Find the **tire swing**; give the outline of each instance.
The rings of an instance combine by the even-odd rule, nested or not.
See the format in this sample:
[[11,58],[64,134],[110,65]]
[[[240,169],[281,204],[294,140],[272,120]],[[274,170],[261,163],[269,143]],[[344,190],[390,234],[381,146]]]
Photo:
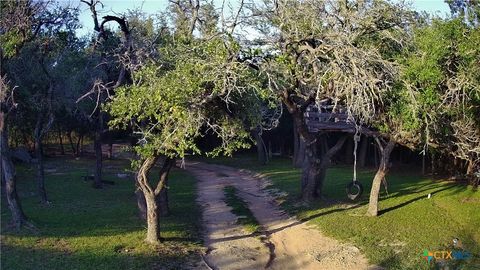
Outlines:
[[355,134],[354,137],[354,151],[353,153],[354,157],[353,178],[352,182],[351,182],[346,186],[346,190],[347,196],[350,200],[354,201],[360,198],[363,193],[363,188],[362,184],[358,181],[357,180],[356,168],[357,162],[357,149],[358,141],[360,140],[360,136],[357,129]]

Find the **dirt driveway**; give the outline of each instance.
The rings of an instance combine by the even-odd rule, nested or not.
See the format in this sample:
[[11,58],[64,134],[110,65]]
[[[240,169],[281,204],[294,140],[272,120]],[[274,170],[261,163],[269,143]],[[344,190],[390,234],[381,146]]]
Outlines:
[[[347,243],[343,243],[322,234],[319,230],[299,221],[283,212],[275,202],[274,198],[264,190],[267,181],[259,178],[250,172],[229,167],[198,162],[187,162],[185,168],[198,179],[198,203],[202,207],[204,224],[204,239],[208,249],[203,258],[210,269],[313,269],[317,270],[326,269],[332,270],[341,269],[379,269],[370,265],[357,247]],[[252,235],[245,232],[241,226],[236,224],[237,218],[231,211],[230,207],[226,205],[224,195],[224,186],[233,186],[238,190],[238,194],[247,204],[262,228],[261,234]]]

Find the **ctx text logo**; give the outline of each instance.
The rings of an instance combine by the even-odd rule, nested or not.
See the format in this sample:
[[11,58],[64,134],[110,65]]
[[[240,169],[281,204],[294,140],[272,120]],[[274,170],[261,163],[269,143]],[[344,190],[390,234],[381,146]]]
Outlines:
[[424,250],[423,256],[426,261],[430,263],[432,259],[439,260],[460,260],[467,259],[471,257],[471,255],[469,252],[456,250],[452,250],[432,251]]

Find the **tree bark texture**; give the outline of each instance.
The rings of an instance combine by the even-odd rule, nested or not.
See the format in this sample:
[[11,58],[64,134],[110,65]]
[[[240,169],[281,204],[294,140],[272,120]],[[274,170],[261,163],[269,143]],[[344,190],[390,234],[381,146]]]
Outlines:
[[369,216],[378,216],[378,203],[380,188],[383,181],[388,171],[389,167],[389,163],[390,155],[396,143],[391,139],[384,147],[378,138],[375,139],[377,143],[380,151],[380,164],[372,182],[372,186],[370,194],[369,203],[367,214]]
[[264,165],[268,163],[268,155],[266,146],[263,139],[261,135],[262,134],[262,130],[260,126],[257,126],[255,130],[252,131],[253,135],[255,139],[257,151],[258,160],[261,165]]
[[164,188],[159,195],[157,201],[159,205],[159,213],[161,217],[165,217],[169,215],[170,213],[169,202],[168,193],[168,189],[166,188]]
[[[166,188],[162,190],[157,199],[157,203],[159,212],[159,216],[162,217],[168,216],[170,213],[168,194],[168,188],[167,190]],[[137,200],[137,206],[139,210],[139,217],[143,220],[147,221],[147,206],[145,197],[140,189],[137,189],[135,193]],[[167,184],[168,186],[168,182],[167,180]]]
[[341,149],[345,142],[347,138],[347,136],[342,136],[336,143],[333,147],[330,148],[321,156],[320,161],[318,165],[318,171],[317,175],[315,179],[315,189],[314,193],[315,197],[319,197],[322,196],[323,190],[324,181],[325,179],[327,170],[330,164],[330,162],[333,156]]
[[158,208],[155,196],[153,193],[144,193],[147,207],[147,233],[146,242],[153,244],[157,244],[161,241],[160,234],[159,218],[158,213]]
[[72,135],[72,131],[71,131],[69,132],[68,133],[68,138],[72,151],[73,156],[76,156],[76,150],[75,146],[73,142]]
[[474,172],[474,164],[473,160],[469,160],[468,163],[466,171],[466,175],[468,176],[473,174]]
[[0,108],[0,170],[3,179],[5,183],[5,188],[7,203],[9,208],[12,215],[12,222],[14,226],[18,229],[27,223],[27,218],[24,213],[17,193],[16,186],[16,173],[14,165],[11,159],[10,150],[8,143],[8,137],[6,125],[7,116],[3,109],[5,108]]
[[319,138],[305,145],[306,160],[305,161],[302,168],[302,175],[301,186],[302,200],[308,202],[313,200],[321,196],[323,191],[323,184],[331,158],[341,149],[346,140],[346,136],[342,136],[333,147],[329,148],[321,157],[318,154],[319,147],[318,142],[323,141]]
[[135,194],[137,201],[137,206],[139,210],[139,216],[142,220],[146,221],[147,219],[147,207],[145,197],[143,194],[142,190],[137,186],[137,190],[136,188]]
[[297,128],[294,124],[294,147],[293,162],[293,166],[297,168],[301,168],[302,167],[305,160],[305,142],[298,133]]
[[311,146],[307,144],[306,147],[306,154],[305,161],[302,168],[301,189],[301,199],[306,202],[312,201],[316,197],[315,186],[315,180],[317,179],[319,171],[317,164],[315,161],[316,151],[314,151],[315,146]]
[[168,197],[167,190],[168,176],[171,169],[175,163],[175,159],[167,157],[165,158],[159,173],[159,179],[155,188],[151,186],[148,181],[148,174],[155,164],[158,159],[158,156],[153,156],[145,159],[140,167],[136,178],[138,189],[142,194],[144,196],[137,195],[137,200],[139,204],[141,213],[142,214],[143,203],[141,202],[143,196],[146,207],[147,235],[146,240],[149,243],[156,244],[160,242],[161,238],[159,222],[159,217],[163,215],[168,214],[169,210],[168,205]]

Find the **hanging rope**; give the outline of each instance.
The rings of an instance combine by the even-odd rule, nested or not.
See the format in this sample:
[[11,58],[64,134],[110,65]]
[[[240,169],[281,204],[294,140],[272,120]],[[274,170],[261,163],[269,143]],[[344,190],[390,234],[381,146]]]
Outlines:
[[357,180],[357,169],[356,171],[357,163],[357,151],[358,143],[360,140],[360,136],[358,128],[356,128],[356,131],[354,135],[354,149],[353,153],[354,159],[353,178],[353,181],[356,182]]
[[[353,175],[353,181],[347,185],[346,189],[347,197],[353,201],[357,199],[362,195],[363,191],[363,187],[360,182],[357,181],[357,153],[358,143],[360,140],[360,134],[359,130],[360,128],[356,123],[356,130],[354,136],[354,149],[353,154],[354,158]],[[355,190],[357,192],[352,192]]]

